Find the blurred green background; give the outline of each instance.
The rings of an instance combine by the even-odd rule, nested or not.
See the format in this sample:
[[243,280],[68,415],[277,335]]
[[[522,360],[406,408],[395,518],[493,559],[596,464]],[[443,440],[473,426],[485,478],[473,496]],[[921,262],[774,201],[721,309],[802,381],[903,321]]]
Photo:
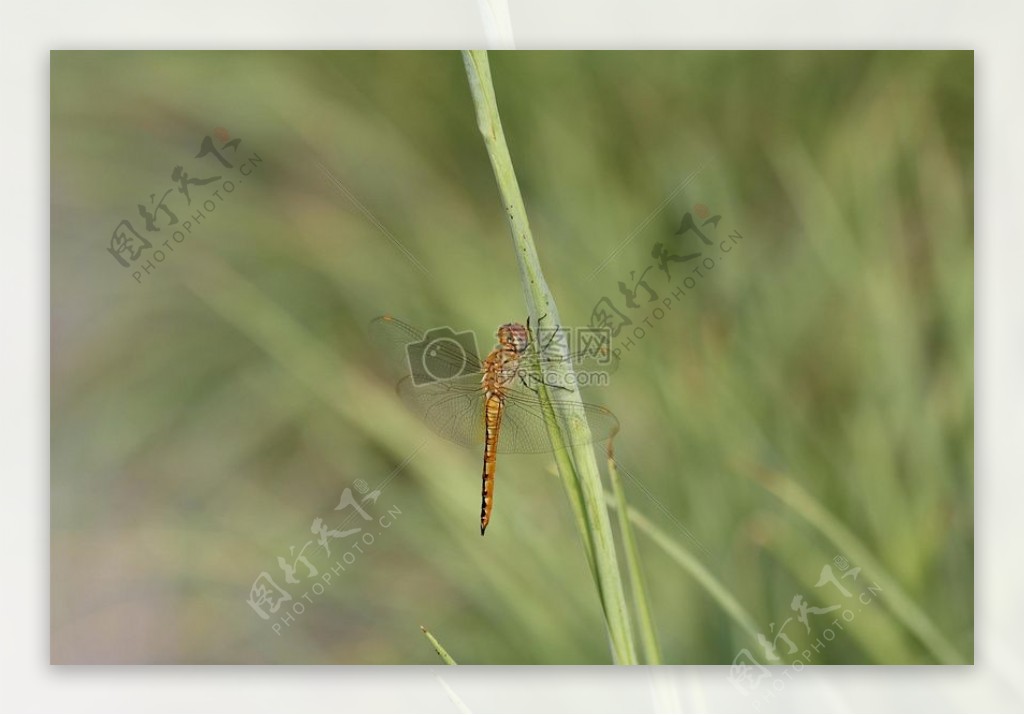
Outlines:
[[[404,410],[366,332],[372,317],[388,312],[420,325],[473,329],[485,344],[498,324],[527,317],[516,262],[458,52],[55,52],[51,57],[52,425],[51,659],[60,663],[437,663],[418,626],[427,625],[460,663],[609,663],[601,612],[568,504],[549,457],[500,455],[494,516],[485,538],[478,534],[480,454],[444,443]],[[960,662],[973,662],[973,60],[971,52],[521,52],[490,54],[498,103],[544,267],[565,325],[585,325],[603,296],[638,325],[691,274],[690,264],[673,263],[671,282],[656,266],[645,275],[660,301],[627,309],[618,282],[634,285],[659,241],[676,254],[702,246],[675,234],[685,213],[701,204],[722,217],[709,248],[717,264],[634,341],[608,387],[585,394],[615,411],[623,425],[616,448],[631,503],[728,589],[770,641],[781,627],[803,652],[841,611],[796,622],[795,594],[820,610],[845,601],[817,580],[837,554],[863,569],[851,590],[876,582],[883,592],[808,660],[817,663],[934,663],[942,657],[920,632],[937,633]],[[744,648],[763,663],[765,653],[689,572],[641,532],[638,539],[664,659],[671,663],[731,663]],[[347,487],[356,495],[383,485],[360,534],[331,542],[332,557],[317,549],[314,518],[336,531],[352,511],[333,511]],[[106,250],[122,218],[154,244],[126,269]],[[293,596],[264,621],[246,601],[263,572]],[[159,211],[149,233],[137,207],[166,193],[178,224]],[[211,184],[191,185],[189,206],[171,175],[176,166]],[[305,550],[292,585],[280,566]],[[717,246],[733,230],[744,237],[727,256]],[[199,151],[207,135],[230,167]],[[193,232],[174,242],[185,220]]]

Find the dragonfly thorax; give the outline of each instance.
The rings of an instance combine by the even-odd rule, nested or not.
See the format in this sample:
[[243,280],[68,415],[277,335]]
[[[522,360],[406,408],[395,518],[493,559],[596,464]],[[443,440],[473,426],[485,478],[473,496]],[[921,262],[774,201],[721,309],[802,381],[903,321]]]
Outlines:
[[482,384],[487,392],[501,392],[509,385],[514,383],[519,375],[520,369],[520,361],[525,355],[529,342],[529,333],[526,327],[517,323],[510,323],[500,326],[497,332],[498,345],[485,359],[482,366]]

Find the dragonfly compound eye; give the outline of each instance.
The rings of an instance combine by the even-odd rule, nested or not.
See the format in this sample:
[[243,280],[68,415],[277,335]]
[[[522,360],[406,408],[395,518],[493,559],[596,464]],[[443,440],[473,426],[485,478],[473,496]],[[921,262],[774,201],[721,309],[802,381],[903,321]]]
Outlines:
[[524,325],[516,323],[510,323],[501,326],[498,330],[498,340],[501,345],[512,349],[518,352],[522,352],[526,350],[529,341],[527,328]]

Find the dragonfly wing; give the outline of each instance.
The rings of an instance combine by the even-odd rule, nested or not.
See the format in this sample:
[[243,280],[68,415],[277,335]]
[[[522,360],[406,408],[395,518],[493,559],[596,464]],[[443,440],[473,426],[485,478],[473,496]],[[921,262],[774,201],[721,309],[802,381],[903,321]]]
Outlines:
[[381,316],[371,322],[369,330],[372,340],[388,359],[393,370],[400,374],[413,376],[417,384],[423,384],[464,375],[477,374],[477,381],[482,367],[478,349],[472,333],[468,331],[458,332],[446,327],[424,331],[390,316]]
[[484,440],[484,394],[477,380],[468,377],[458,381],[435,382],[423,385],[416,385],[410,375],[398,382],[397,391],[403,402],[435,432],[442,437],[457,444],[471,448],[482,447]]
[[[544,453],[552,450],[544,408],[537,395],[531,391],[523,388],[510,388],[507,393],[499,437],[498,448],[499,453]],[[569,420],[585,420],[590,428],[589,440],[579,436],[569,438],[584,443],[604,441],[614,435],[619,430],[619,422],[612,412],[603,406],[587,403],[558,401],[555,405],[555,410]]]
[[[404,403],[436,433],[447,440],[471,449],[481,448],[484,440],[484,393],[478,384],[467,379],[424,385],[415,385],[410,377],[406,377],[398,384],[398,392]],[[544,453],[552,451],[544,408],[536,394],[526,388],[510,388],[506,390],[505,407],[500,425],[498,448],[499,453]],[[554,408],[569,420],[586,420],[590,427],[590,437],[583,442],[600,442],[612,436],[619,430],[619,422],[612,412],[600,405],[559,401]]]

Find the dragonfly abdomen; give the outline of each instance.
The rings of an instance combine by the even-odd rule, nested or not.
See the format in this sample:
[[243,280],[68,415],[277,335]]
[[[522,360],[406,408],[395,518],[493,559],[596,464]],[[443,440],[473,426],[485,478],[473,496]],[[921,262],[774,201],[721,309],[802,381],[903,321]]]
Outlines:
[[483,535],[489,522],[493,504],[493,496],[496,468],[496,454],[501,418],[504,407],[504,399],[499,391],[488,391],[485,402],[485,444],[482,479],[481,525],[481,535]]

